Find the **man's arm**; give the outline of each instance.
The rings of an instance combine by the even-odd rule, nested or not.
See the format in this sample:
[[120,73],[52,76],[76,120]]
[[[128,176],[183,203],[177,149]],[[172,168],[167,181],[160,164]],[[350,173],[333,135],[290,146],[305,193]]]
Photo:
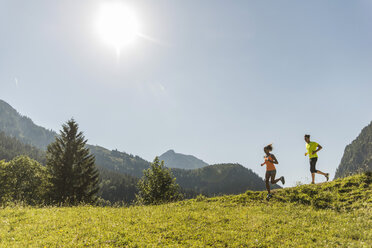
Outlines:
[[319,143],[317,149],[318,150],[313,151],[312,154],[314,154],[321,150],[322,148],[322,147]]

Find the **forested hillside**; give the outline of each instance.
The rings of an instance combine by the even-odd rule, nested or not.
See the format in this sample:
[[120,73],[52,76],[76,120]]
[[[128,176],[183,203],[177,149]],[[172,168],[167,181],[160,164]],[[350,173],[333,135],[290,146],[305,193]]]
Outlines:
[[[244,192],[247,190],[265,190],[265,182],[255,173],[251,170],[246,168],[239,164],[216,164],[193,170],[176,169],[172,169],[173,174],[176,178],[177,183],[182,187],[186,189],[190,189],[202,194],[211,195],[232,194],[236,194]],[[273,188],[279,188],[275,184]]]
[[137,177],[141,177],[143,170],[149,168],[150,163],[138,156],[136,156],[115,150],[111,151],[105,148],[98,146],[88,145],[89,150],[90,149],[91,153],[95,155],[97,164],[107,169],[122,173],[128,174]]
[[135,177],[128,175],[119,173],[105,169],[101,167],[98,167],[100,174],[100,189],[98,194],[102,199],[110,201],[111,203],[120,202],[127,204],[131,204],[135,199],[135,195],[137,192],[137,184],[139,179]]
[[343,177],[359,173],[366,171],[372,171],[372,121],[369,125],[364,128],[356,139],[350,144],[345,148],[344,154],[339,165],[335,175],[335,178]]
[[25,144],[16,139],[17,138],[7,136],[4,132],[0,132],[0,160],[4,160],[9,161],[16,157],[20,155],[25,155],[41,163],[45,164],[45,152],[31,145]]
[[[117,202],[123,202],[127,204],[131,203],[134,200],[136,191],[136,185],[138,178],[118,172],[112,171],[100,165],[97,165],[100,175],[100,190],[98,194],[102,199],[109,201],[112,203]],[[21,142],[14,137],[10,137],[6,135],[2,132],[0,132],[0,160],[10,161],[16,158],[21,155],[24,155],[37,161],[44,165],[46,160],[44,151],[35,147]]]

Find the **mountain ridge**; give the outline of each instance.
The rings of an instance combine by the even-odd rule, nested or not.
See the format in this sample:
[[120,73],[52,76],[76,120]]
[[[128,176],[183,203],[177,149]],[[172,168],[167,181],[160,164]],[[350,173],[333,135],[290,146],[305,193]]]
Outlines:
[[43,150],[46,150],[47,145],[54,141],[55,136],[57,133],[53,131],[37,125],[28,117],[22,115],[8,103],[0,99],[0,130],[7,134],[9,136],[14,137],[26,144],[32,145]]

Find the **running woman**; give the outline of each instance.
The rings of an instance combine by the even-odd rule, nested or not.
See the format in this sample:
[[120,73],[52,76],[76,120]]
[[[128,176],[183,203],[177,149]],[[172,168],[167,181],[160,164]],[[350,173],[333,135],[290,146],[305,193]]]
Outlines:
[[315,173],[320,174],[325,176],[327,181],[329,180],[329,173],[325,173],[316,169],[316,165],[318,158],[317,152],[319,152],[322,148],[323,147],[316,142],[310,141],[310,135],[306,134],[304,137],[306,143],[306,147],[307,153],[306,151],[305,156],[309,155],[310,166],[310,170],[312,177],[312,184],[316,183],[315,182]]
[[281,181],[283,185],[285,184],[285,180],[283,176],[277,179],[275,179],[276,171],[275,165],[273,164],[278,164],[278,161],[274,155],[270,153],[273,149],[272,145],[271,144],[263,148],[266,155],[264,156],[265,162],[261,164],[262,167],[265,163],[266,165],[266,172],[265,176],[266,188],[268,192],[267,199],[270,199],[272,196],[270,192],[270,188],[269,181],[272,183],[270,184],[275,184],[279,181]]

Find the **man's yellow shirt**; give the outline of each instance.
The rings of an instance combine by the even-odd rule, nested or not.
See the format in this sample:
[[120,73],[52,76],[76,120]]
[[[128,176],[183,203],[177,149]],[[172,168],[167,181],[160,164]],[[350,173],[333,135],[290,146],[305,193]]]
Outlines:
[[318,146],[318,143],[314,142],[310,142],[306,144],[306,147],[307,153],[309,156],[309,158],[313,158],[318,157],[317,153],[313,154],[312,153],[314,150],[315,152]]

